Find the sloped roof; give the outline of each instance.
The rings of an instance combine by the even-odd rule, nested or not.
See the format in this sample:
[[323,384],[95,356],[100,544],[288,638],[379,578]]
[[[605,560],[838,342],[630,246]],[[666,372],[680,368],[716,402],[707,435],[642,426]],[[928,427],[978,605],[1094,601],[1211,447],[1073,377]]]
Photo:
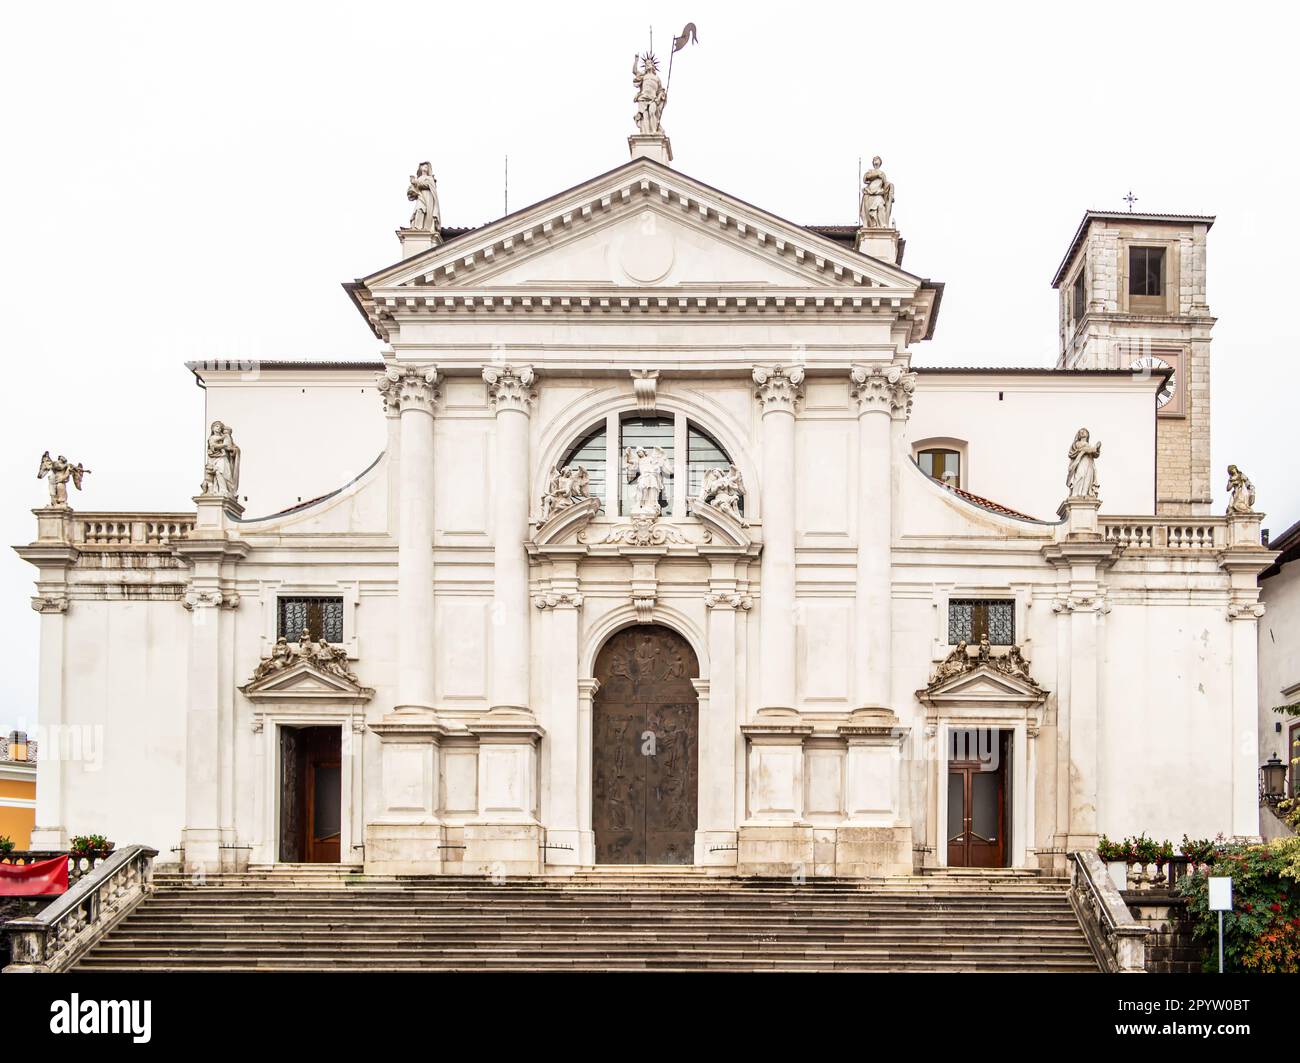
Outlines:
[[1192,215],[1115,211],[1106,211],[1090,209],[1086,212],[1052,280],[1052,288],[1058,288],[1066,269],[1073,259],[1092,221],[1119,221],[1158,224],[1203,224],[1210,228],[1215,223],[1215,215]]

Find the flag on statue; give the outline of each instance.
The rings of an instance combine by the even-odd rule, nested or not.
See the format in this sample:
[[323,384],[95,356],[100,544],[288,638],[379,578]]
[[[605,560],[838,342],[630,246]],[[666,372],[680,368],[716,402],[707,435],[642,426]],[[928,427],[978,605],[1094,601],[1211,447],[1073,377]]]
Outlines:
[[697,33],[695,24],[692,22],[686,24],[680,35],[673,39],[673,51],[674,53],[680,50],[690,43],[698,43]]

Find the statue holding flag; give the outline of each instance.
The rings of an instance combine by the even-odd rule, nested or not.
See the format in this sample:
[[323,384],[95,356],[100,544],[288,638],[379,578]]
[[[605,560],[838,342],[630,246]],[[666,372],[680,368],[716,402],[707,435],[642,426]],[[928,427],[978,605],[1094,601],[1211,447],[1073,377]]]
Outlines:
[[687,23],[680,35],[674,37],[670,57],[667,81],[660,78],[658,59],[651,50],[640,56],[634,56],[632,72],[636,91],[634,98],[637,108],[633,119],[641,135],[665,136],[661,121],[663,109],[666,105],[668,85],[671,81],[672,57],[689,43],[699,43],[695,23]]

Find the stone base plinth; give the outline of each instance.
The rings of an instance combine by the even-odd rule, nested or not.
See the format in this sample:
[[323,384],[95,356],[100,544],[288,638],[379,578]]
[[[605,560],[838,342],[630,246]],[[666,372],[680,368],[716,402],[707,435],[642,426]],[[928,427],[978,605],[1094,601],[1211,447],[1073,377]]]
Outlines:
[[742,825],[738,833],[737,873],[741,875],[764,876],[789,876],[802,875],[809,878],[813,875],[815,852],[813,827],[804,825]]
[[835,877],[881,877],[913,874],[912,831],[911,826],[884,827],[866,826],[862,827],[840,827],[836,829],[835,850]]
[[417,823],[395,824],[371,823],[365,828],[365,873],[377,875],[405,875],[438,874],[443,871],[444,843],[443,826],[435,823]]
[[218,828],[187,828],[182,831],[181,850],[182,865],[186,872],[221,873],[234,873],[246,870],[251,850],[237,846],[232,832]]
[[899,232],[894,228],[860,228],[856,234],[855,249],[861,253],[892,265],[898,264],[899,257]]
[[544,833],[544,841],[547,846],[542,855],[542,866],[549,870],[569,867],[588,866],[594,863],[594,832],[578,830],[546,829]]
[[696,866],[735,868],[738,862],[738,837],[736,831],[720,831],[698,830],[695,836],[695,847],[694,862]]
[[670,139],[665,135],[661,134],[634,134],[629,136],[628,141],[630,156],[634,159],[642,157],[648,158],[666,165],[670,164],[673,158]]
[[539,824],[482,823],[465,825],[463,834],[464,840],[463,873],[469,875],[502,876],[528,876],[541,874],[544,830]]

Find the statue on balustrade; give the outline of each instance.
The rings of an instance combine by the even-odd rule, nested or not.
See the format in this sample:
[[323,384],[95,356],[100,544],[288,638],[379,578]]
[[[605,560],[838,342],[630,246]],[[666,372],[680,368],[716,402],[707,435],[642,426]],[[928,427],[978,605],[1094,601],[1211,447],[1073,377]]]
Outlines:
[[431,163],[426,161],[419,164],[415,175],[410,176],[407,192],[407,199],[417,204],[408,224],[409,229],[433,232],[438,235],[440,228],[440,210],[437,192],[436,179],[432,172]]
[[1228,466],[1228,480],[1226,488],[1230,495],[1229,504],[1227,510],[1228,514],[1242,514],[1254,512],[1256,496],[1254,485],[1235,464]]
[[872,158],[872,168],[864,173],[860,207],[860,226],[865,229],[889,229],[892,225],[892,208],[894,197],[894,187],[881,168],[882,160],[878,155]]
[[37,477],[42,478],[48,477],[48,483],[51,507],[64,507],[68,505],[67,484],[70,479],[77,490],[82,490],[82,477],[90,473],[81,463],[73,465],[62,455],[52,459],[48,450],[43,453]]

